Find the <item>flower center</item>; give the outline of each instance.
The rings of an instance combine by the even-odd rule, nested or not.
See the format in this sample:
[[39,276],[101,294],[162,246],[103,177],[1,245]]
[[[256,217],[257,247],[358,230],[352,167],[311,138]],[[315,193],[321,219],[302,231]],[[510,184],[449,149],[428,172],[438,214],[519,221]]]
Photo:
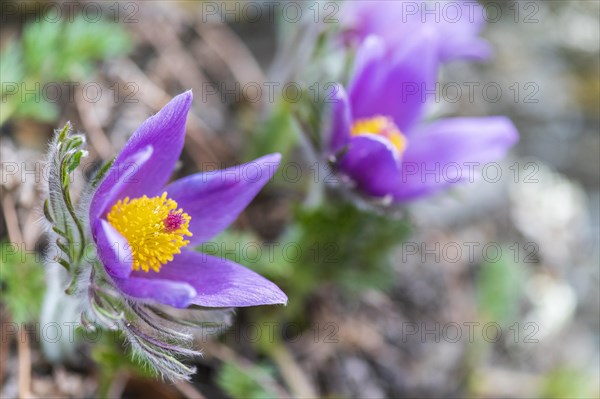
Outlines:
[[151,269],[158,272],[162,266],[173,259],[173,255],[180,253],[182,248],[189,244],[189,240],[184,240],[184,236],[193,236],[188,229],[191,217],[181,209],[177,209],[177,204],[174,200],[168,199],[165,191],[162,196],[149,198],[145,196],[130,200],[128,196],[123,200],[119,200],[111,209],[107,216],[108,221],[120,234],[124,236],[131,247],[133,255],[133,269],[147,272]]
[[374,117],[359,119],[354,122],[351,129],[351,136],[370,134],[375,134],[387,138],[394,146],[398,151],[400,155],[403,153],[407,145],[407,139],[389,117],[379,115]]

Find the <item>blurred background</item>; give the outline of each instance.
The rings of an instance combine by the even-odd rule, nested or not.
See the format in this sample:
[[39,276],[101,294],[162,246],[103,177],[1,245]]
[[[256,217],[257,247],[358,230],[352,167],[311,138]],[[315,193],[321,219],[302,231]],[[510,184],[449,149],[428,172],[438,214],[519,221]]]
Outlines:
[[[313,21],[316,11],[339,19],[341,2],[276,3],[223,1],[123,2],[24,2],[1,3],[0,76],[2,87],[0,125],[2,245],[0,375],[2,397],[110,397],[218,398],[301,397],[359,398],[410,397],[500,397],[587,398],[600,396],[599,314],[600,168],[600,1],[482,1],[489,15],[483,35],[493,45],[495,56],[486,63],[453,62],[442,70],[439,99],[434,106],[436,114],[465,116],[508,115],[516,125],[522,138],[507,158],[474,183],[455,188],[451,193],[409,204],[412,233],[393,256],[393,283],[384,290],[366,289],[350,299],[329,283],[315,286],[305,310],[302,326],[286,325],[280,344],[270,346],[266,326],[255,324],[282,309],[237,310],[234,324],[221,335],[198,336],[204,357],[194,360],[199,371],[190,382],[164,383],[153,380],[122,359],[88,344],[74,361],[53,364],[42,354],[39,315],[44,287],[42,256],[45,243],[39,220],[44,181],[44,152],[54,130],[69,120],[90,139],[87,165],[97,165],[115,155],[138,125],[178,93],[191,88],[195,97],[177,176],[233,165],[282,147],[289,162],[299,157],[288,120],[278,120],[282,108],[265,94],[257,97],[253,87],[288,79],[289,60],[305,60],[301,53],[336,27]],[[228,241],[251,234],[265,241],[277,240],[307,192],[306,182],[293,183],[275,180],[265,188],[229,231]],[[280,282],[286,275],[274,265],[240,262]]]

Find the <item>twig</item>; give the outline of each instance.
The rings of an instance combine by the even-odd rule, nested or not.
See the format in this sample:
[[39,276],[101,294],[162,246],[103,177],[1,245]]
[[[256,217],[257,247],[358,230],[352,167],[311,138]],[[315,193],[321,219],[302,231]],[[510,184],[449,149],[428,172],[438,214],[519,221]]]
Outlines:
[[[8,356],[12,339],[9,338],[8,335],[4,335],[0,341],[0,385],[3,384],[6,372],[6,368],[8,361]],[[5,325],[8,321],[8,317],[6,314],[7,312],[2,304],[0,304],[0,327],[4,331]]]
[[285,345],[281,343],[272,343],[269,347],[269,353],[271,358],[277,365],[282,377],[293,392],[294,396],[298,398],[317,398],[318,396],[314,387],[296,361]]
[[18,357],[18,384],[19,398],[26,398],[31,397],[31,393],[30,389],[31,385],[31,356],[28,335],[25,329],[21,325],[19,328],[19,338],[17,343]]
[[202,38],[206,44],[227,66],[236,80],[242,84],[253,82],[263,84],[265,80],[264,74],[260,66],[253,55],[247,47],[228,26],[219,22],[203,23],[196,23],[194,29]]
[[16,211],[16,206],[13,200],[11,193],[3,189],[4,193],[2,200],[2,207],[5,218],[9,238],[12,243],[19,244],[24,242],[22,233],[19,224],[18,217]]
[[[243,370],[247,370],[253,367],[253,363],[247,359],[242,357],[234,352],[232,349],[220,343],[213,341],[204,344],[203,351],[206,356],[211,356],[220,360],[223,362],[233,363],[241,369]],[[276,392],[279,398],[286,399],[291,398],[290,394],[273,379],[269,376],[265,376],[260,380],[260,384],[274,392]]]
[[[190,88],[197,88],[202,91],[210,81],[198,67],[195,60],[184,47],[172,25],[158,20],[154,20],[150,29],[146,29],[144,25],[140,25],[138,30],[145,40],[153,46],[156,50],[160,60],[171,74],[183,87]],[[215,109],[215,111],[221,113],[224,107],[222,103],[211,96],[206,98],[207,105]]]
[[[109,73],[118,79],[123,83],[126,83],[125,88],[130,90],[139,89],[139,92],[134,93],[141,101],[154,110],[157,111],[163,107],[172,97],[153,82],[136,64],[129,60],[123,60],[110,66]],[[205,162],[215,162],[219,159],[207,143],[206,136],[214,136],[214,132],[196,115],[191,111],[188,116],[189,125],[186,131],[187,137],[197,146],[198,151],[189,151],[189,153],[199,167]],[[130,82],[136,82],[135,86],[127,84]]]
[[118,373],[115,373],[115,377],[109,387],[107,393],[107,398],[121,398],[124,391],[127,385],[127,383],[130,377],[131,376],[129,372],[123,370]]
[[175,382],[174,386],[188,399],[205,399],[205,396],[200,393],[192,384],[183,380]]
[[308,194],[304,202],[304,206],[308,208],[313,208],[318,206],[324,201],[325,193],[325,187],[328,177],[333,176],[325,161],[321,158],[310,139],[309,132],[309,128],[299,115],[295,114],[295,120],[298,125],[297,135],[301,150],[307,161],[312,165],[316,165],[318,179],[310,179]]
[[38,240],[42,234],[42,225],[39,221],[40,217],[40,213],[34,209],[34,210],[28,212],[23,223],[23,238],[26,249],[34,248]]
[[91,143],[103,160],[109,160],[114,154],[114,150],[110,142],[99,121],[93,106],[83,98],[83,94],[80,89],[75,98],[76,107]]
[[299,25],[291,38],[282,39],[286,42],[279,42],[276,54],[267,74],[270,81],[283,82],[292,81],[297,78],[298,69],[303,68],[307,65],[311,52],[313,51],[315,40],[319,33],[319,31],[305,25]]

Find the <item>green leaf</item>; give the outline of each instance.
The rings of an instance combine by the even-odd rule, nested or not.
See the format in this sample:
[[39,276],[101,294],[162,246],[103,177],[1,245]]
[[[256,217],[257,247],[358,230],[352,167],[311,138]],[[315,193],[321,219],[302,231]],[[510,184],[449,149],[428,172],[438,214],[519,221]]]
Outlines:
[[517,264],[511,259],[509,254],[513,253],[508,247],[502,246],[502,252],[503,256],[497,261],[484,263],[479,272],[477,282],[477,294],[479,309],[484,318],[505,325],[510,324],[517,319],[519,303],[522,297],[526,276],[521,264]]
[[284,238],[283,247],[286,243],[301,249],[302,257],[294,257],[293,253],[282,253],[290,265],[291,273],[284,281],[278,282],[290,299],[285,313],[292,319],[299,322],[303,319],[306,307],[306,299],[315,291],[315,287],[326,282],[337,284],[349,298],[354,297],[356,293],[367,289],[385,290],[390,288],[393,282],[393,251],[409,233],[409,226],[406,221],[387,215],[357,208],[354,204],[342,200],[334,202],[331,198],[319,207],[297,209],[295,213],[296,224],[291,226]]
[[51,223],[54,223],[54,221],[51,215],[49,208],[49,201],[50,200],[46,199],[43,204],[43,209],[44,215],[47,221]]
[[386,289],[391,281],[391,252],[410,231],[407,222],[386,215],[360,209],[349,203],[328,203],[316,209],[298,209],[297,219],[300,226],[297,239],[303,250],[306,265],[301,266],[311,268],[322,279],[338,282],[351,290],[372,287]]
[[299,134],[292,118],[291,109],[292,104],[287,103],[283,101],[279,101],[275,107],[274,111],[266,121],[262,124],[260,129],[254,133],[247,152],[244,159],[251,160],[269,153],[278,152],[284,157],[288,154],[297,141],[297,134]]
[[69,135],[72,128],[72,126],[70,122],[68,121],[58,134],[59,134],[58,138],[58,142],[61,143],[66,140],[67,136]]
[[15,96],[9,96],[4,103],[0,109],[0,126],[1,126],[14,115],[20,103],[19,98]]
[[102,180],[106,174],[110,169],[114,162],[115,158],[113,158],[113,159],[103,164],[98,171],[97,171],[92,180],[92,187],[96,187]]
[[125,30],[118,24],[102,20],[90,23],[83,16],[79,16],[72,21],[53,22],[46,19],[26,26],[23,38],[23,45],[27,72],[41,81],[63,80],[76,77],[83,78],[93,71],[91,62],[114,57],[124,53],[131,48],[131,42]]
[[92,348],[91,354],[94,361],[98,364],[99,376],[99,387],[96,397],[107,397],[112,383],[117,376],[125,370],[147,378],[155,378],[157,377],[150,366],[146,364],[140,359],[132,360],[130,355],[124,350],[125,342],[121,332],[106,330],[102,330],[101,339]]
[[[75,136],[70,136],[68,140],[67,139],[64,147],[64,151],[65,153],[72,149],[76,149],[80,147],[84,144],[85,140],[83,136],[79,135],[73,135]],[[68,128],[68,132],[70,133],[70,128]]]
[[261,239],[251,232],[227,229],[209,241],[204,243],[199,247],[199,251],[212,255],[229,259],[245,266],[264,276],[272,278],[282,278],[290,274],[291,265],[280,257],[282,249],[280,243],[264,243]]
[[0,52],[0,86],[2,91],[0,96],[5,97],[6,93],[3,91],[8,88],[7,84],[12,83],[20,85],[23,79],[24,73],[21,58],[21,52],[20,48],[15,41],[10,41],[2,52]]
[[[65,21],[56,22],[45,18],[25,26],[21,42],[15,42],[8,45],[1,55],[0,65],[2,82],[14,82],[19,84],[17,93],[4,101],[0,123],[4,123],[11,117],[30,118],[49,122],[57,119],[59,112],[57,105],[44,99],[42,95],[44,85],[50,82],[58,84],[62,81],[75,80],[85,80],[94,74],[95,62],[112,58],[124,53],[131,48],[131,42],[127,33],[119,24],[101,20],[92,23],[80,16],[71,22]],[[28,92],[34,90],[38,91],[36,96]],[[10,88],[3,84],[3,89]]]
[[73,22],[65,24],[61,42],[61,48],[56,71],[58,78],[66,79],[75,76],[86,77],[93,71],[92,61],[109,59],[127,52],[131,47],[131,41],[120,25],[102,20],[92,23],[87,22],[83,17],[78,17]]
[[24,118],[30,118],[41,121],[48,122],[56,120],[59,114],[59,110],[56,104],[47,101],[42,98],[41,95],[36,98],[32,95],[30,96],[22,96],[23,101],[19,103],[14,113],[19,117]]
[[67,172],[69,173],[73,172],[79,165],[81,160],[82,155],[84,157],[87,155],[87,151],[83,150],[77,150],[70,158],[69,156],[67,167]]
[[593,371],[578,370],[564,367],[553,370],[545,375],[540,393],[538,397],[551,399],[574,398],[588,398],[599,397],[600,392],[597,391],[597,375],[593,376]]
[[26,74],[34,81],[42,82],[52,81],[55,76],[56,64],[60,49],[60,39],[63,23],[51,22],[44,18],[37,22],[31,23],[25,27],[23,35],[23,58]]
[[230,362],[225,362],[221,368],[217,377],[217,384],[230,396],[235,399],[271,399],[279,396],[261,384],[260,381],[265,378],[270,378],[273,371],[264,366],[254,366],[250,368],[246,368],[242,369],[235,364]]
[[0,242],[0,284],[2,287],[2,301],[6,307],[14,322],[19,323],[33,322],[39,319],[42,301],[45,290],[44,271],[41,262],[41,254],[31,251],[24,251],[17,245],[7,242]]

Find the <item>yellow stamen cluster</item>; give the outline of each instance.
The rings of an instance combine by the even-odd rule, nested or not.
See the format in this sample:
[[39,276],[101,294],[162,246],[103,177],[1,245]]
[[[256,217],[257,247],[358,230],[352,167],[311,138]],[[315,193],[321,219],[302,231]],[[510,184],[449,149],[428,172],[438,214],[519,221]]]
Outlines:
[[356,135],[373,134],[379,135],[388,139],[401,154],[403,153],[407,145],[407,140],[406,138],[394,123],[391,118],[384,116],[374,116],[376,117],[359,119],[354,122],[351,129],[351,135],[356,136]]
[[182,248],[189,244],[189,240],[184,240],[184,236],[193,236],[188,229],[191,217],[180,209],[175,201],[167,198],[166,192],[160,196],[149,198],[145,196],[133,199],[127,197],[123,200],[119,200],[111,209],[107,216],[108,221],[127,241],[131,247],[133,254],[133,269],[147,272],[151,269],[158,272],[162,266],[173,259],[173,255],[180,253]]

